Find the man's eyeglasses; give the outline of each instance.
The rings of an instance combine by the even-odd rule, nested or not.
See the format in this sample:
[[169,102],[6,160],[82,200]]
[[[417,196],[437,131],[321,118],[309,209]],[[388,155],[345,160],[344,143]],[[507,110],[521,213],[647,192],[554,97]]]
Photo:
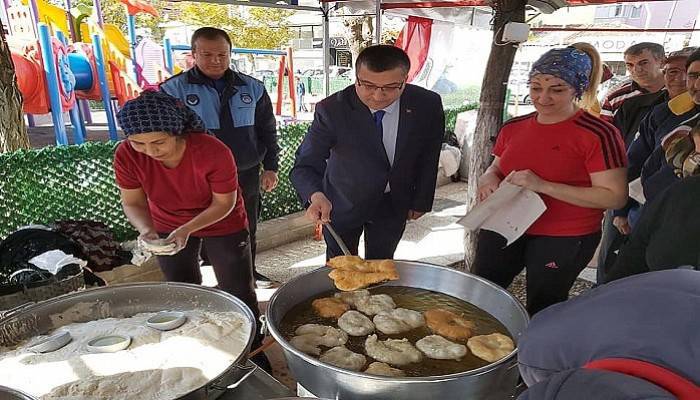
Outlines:
[[358,78],[356,78],[357,85],[363,88],[368,91],[373,92],[379,90],[384,93],[390,92],[394,92],[400,90],[404,87],[405,81],[399,83],[389,84],[391,85],[378,86],[368,82],[366,82]]

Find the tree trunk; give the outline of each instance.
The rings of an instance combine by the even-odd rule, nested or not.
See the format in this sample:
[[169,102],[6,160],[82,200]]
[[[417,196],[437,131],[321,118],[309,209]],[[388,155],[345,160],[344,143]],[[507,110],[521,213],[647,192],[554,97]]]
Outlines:
[[24,122],[22,110],[22,98],[17,84],[14,67],[9,48],[2,28],[0,28],[0,153],[11,152],[20,149],[27,149],[30,147],[28,134]]
[[[483,81],[480,97],[480,104],[469,163],[467,210],[469,210],[476,204],[478,179],[492,161],[491,153],[494,140],[501,126],[506,97],[507,84],[517,47],[513,45],[498,45],[493,42]],[[508,22],[524,22],[525,16],[525,0],[492,0],[492,6],[496,12],[494,23],[494,37],[500,41],[504,25]],[[477,250],[476,234],[467,231],[465,237],[465,269],[470,270]]]

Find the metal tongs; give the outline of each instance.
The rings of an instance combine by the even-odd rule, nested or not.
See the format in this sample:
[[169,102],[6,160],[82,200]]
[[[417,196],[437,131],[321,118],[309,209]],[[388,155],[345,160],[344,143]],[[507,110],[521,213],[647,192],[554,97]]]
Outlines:
[[324,224],[325,227],[334,239],[339,246],[344,255],[348,256],[352,255],[348,248],[341,237],[337,233],[329,222]]

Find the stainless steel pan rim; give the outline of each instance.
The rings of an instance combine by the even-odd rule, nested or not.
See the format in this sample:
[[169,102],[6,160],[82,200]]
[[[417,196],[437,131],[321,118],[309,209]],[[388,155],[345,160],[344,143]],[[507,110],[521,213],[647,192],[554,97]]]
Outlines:
[[[300,351],[293,347],[282,335],[274,324],[270,323],[270,319],[266,318],[267,323],[266,327],[276,341],[286,344],[286,350],[291,352],[305,361],[315,366],[332,370],[343,374],[381,381],[391,381],[407,383],[437,382],[453,380],[458,377],[470,376],[473,377],[485,374],[496,369],[503,364],[508,363],[517,353],[517,347],[509,354],[498,361],[479,368],[458,373],[443,375],[420,377],[390,377],[367,374],[337,367],[333,365],[322,362],[318,359]],[[475,279],[488,286],[494,290],[502,293],[506,296],[511,296],[506,290],[495,284],[481,277],[474,275],[470,275],[470,278]],[[465,275],[462,271],[436,264],[420,262],[420,264],[432,267],[437,269]],[[274,304],[276,299],[279,295],[281,291],[277,290],[273,295],[270,300],[269,304]],[[304,279],[304,275],[300,275],[287,282],[287,284],[292,284],[297,281]],[[527,312],[521,303],[516,301],[516,305],[523,313]],[[385,284],[387,286],[406,286],[390,281]],[[323,266],[310,272],[315,272],[322,269],[331,270],[329,267]],[[415,261],[405,260],[394,260],[404,262],[415,263]]]
[[[231,302],[234,310],[244,315],[250,325],[250,330],[246,346],[243,350],[227,369],[204,385],[180,396],[179,399],[201,399],[218,397],[228,387],[234,387],[239,384],[253,372],[254,368],[246,365],[247,357],[253,338],[256,333],[256,322],[252,312],[243,301],[228,293],[221,290],[196,284],[176,282],[145,282],[141,283],[131,283],[117,284],[104,287],[93,288],[66,294],[34,304],[29,304],[18,307],[8,312],[0,318],[0,329],[5,324],[11,324],[15,319],[26,318],[36,321],[42,312],[48,316],[52,315],[49,310],[60,307],[60,303],[67,302],[69,306],[83,302],[88,301],[118,304],[111,295],[122,290],[136,291],[143,290],[160,290],[164,293],[171,291],[176,294],[181,289],[194,296],[201,294],[204,301],[207,297],[221,299],[227,308]],[[186,304],[193,306],[191,308],[183,307],[183,310],[205,309],[204,305],[198,308],[195,301]],[[59,326],[54,325],[48,329],[55,329],[73,321],[67,321]],[[149,312],[161,310],[148,310],[144,309],[137,312]],[[130,300],[127,306],[134,307],[138,302],[132,304]],[[48,333],[42,328],[38,334]],[[109,316],[119,316],[115,313]],[[75,301],[72,305],[69,301]],[[97,315],[97,319],[103,317]]]

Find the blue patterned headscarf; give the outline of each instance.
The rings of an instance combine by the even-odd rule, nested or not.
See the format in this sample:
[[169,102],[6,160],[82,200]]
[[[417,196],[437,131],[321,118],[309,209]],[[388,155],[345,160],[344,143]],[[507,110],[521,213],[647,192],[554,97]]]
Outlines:
[[553,49],[548,51],[534,63],[529,75],[530,78],[539,74],[547,74],[552,75],[563,80],[575,89],[577,98],[580,98],[588,85],[592,68],[592,60],[586,53],[572,47]]
[[126,136],[143,133],[158,132],[165,132],[176,136],[198,132],[205,132],[204,124],[197,114],[179,100],[165,93],[159,91],[149,90],[143,92],[136,98],[126,102],[117,115],[118,121],[123,131]]

